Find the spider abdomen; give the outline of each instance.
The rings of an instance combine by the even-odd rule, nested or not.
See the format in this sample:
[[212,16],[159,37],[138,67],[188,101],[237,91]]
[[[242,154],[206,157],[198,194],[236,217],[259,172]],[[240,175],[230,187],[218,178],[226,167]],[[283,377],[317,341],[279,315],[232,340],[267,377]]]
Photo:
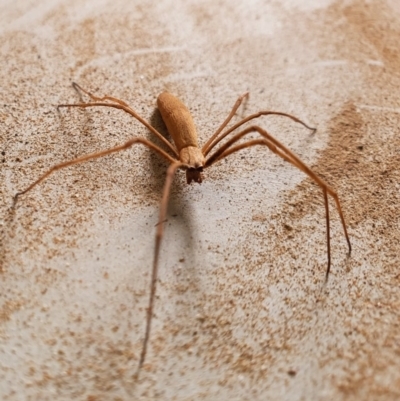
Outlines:
[[184,148],[190,146],[198,148],[197,133],[190,111],[187,108],[178,98],[167,92],[163,92],[158,96],[157,103],[159,109],[162,117],[173,140],[179,152]]

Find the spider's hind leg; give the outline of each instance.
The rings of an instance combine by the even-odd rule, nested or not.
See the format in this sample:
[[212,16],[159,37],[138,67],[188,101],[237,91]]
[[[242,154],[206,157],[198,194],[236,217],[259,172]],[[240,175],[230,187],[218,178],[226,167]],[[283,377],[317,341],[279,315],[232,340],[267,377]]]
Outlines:
[[107,95],[102,97],[98,97],[94,95],[80,86],[80,85],[75,82],[72,82],[72,85],[79,95],[81,98],[81,93],[79,92],[82,92],[89,96],[90,98],[96,102],[100,102],[108,100],[124,106],[126,107],[130,107],[127,103],[117,98],[110,96]]

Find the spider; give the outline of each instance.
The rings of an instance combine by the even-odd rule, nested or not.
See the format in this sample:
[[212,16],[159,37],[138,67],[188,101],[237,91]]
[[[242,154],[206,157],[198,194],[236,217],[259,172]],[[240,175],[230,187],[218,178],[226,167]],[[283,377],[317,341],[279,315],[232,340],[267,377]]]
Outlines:
[[[110,107],[123,110],[139,121],[157,137],[167,148],[171,155],[152,142],[142,137],[133,137],[123,144],[109,149],[89,154],[55,165],[24,190],[17,193],[14,197],[13,207],[15,206],[19,197],[29,191],[57,170],[124,150],[136,144],[144,145],[165,159],[169,163],[160,206],[158,223],[156,227],[156,235],[152,271],[150,295],[146,318],[146,328],[139,363],[138,372],[145,360],[149,340],[156,288],[159,254],[166,216],[170,190],[174,175],[178,169],[186,170],[187,183],[195,182],[202,183],[202,171],[217,162],[240,150],[257,145],[266,146],[273,152],[305,173],[318,185],[322,188],[324,199],[326,215],[327,239],[327,255],[328,259],[325,280],[328,279],[331,266],[330,233],[330,225],[328,201],[328,194],[334,198],[340,217],[349,251],[351,254],[351,245],[338,195],[331,187],[320,178],[293,153],[265,130],[257,125],[252,125],[239,131],[210,154],[221,141],[244,124],[259,117],[269,115],[275,115],[287,117],[294,121],[315,132],[316,130],[294,116],[283,112],[269,111],[260,111],[243,119],[228,129],[226,127],[236,113],[243,100],[248,97],[248,93],[241,95],[237,100],[228,116],[218,129],[200,149],[198,143],[196,129],[190,112],[180,100],[168,92],[164,92],[159,95],[157,101],[158,108],[170,134],[173,139],[174,144],[165,139],[158,131],[136,113],[126,102],[111,96],[97,97],[74,82],[73,86],[79,95],[84,92],[92,101],[73,104],[60,104],[56,109],[75,107],[83,108],[99,106]],[[258,139],[251,139],[246,142],[238,143],[240,139],[253,132],[260,134]]]

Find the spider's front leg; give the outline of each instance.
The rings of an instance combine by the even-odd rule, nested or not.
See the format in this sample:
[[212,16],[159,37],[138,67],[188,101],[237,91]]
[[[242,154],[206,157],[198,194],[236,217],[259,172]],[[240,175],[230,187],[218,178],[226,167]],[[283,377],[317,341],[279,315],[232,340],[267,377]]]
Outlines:
[[[344,217],[338,195],[327,183],[320,178],[298,157],[291,151],[266,131],[258,126],[251,126],[238,133],[232,138],[218,149],[214,154],[207,159],[205,168],[209,167],[216,162],[240,150],[257,145],[262,145],[266,146],[273,152],[305,173],[318,185],[323,189],[326,214],[327,240],[327,246],[328,264],[326,274],[326,281],[330,273],[331,263],[330,228],[328,194],[334,198],[340,217],[349,251],[351,254],[351,245]],[[242,137],[255,131],[261,135],[262,139],[251,140],[247,142],[235,145]]]
[[138,374],[142,367],[146,357],[151,328],[151,323],[152,319],[158,274],[158,269],[159,253],[164,230],[164,225],[166,218],[168,204],[170,193],[171,185],[177,169],[183,167],[184,163],[178,161],[171,164],[168,169],[163,191],[163,195],[160,203],[159,220],[157,224],[153,262],[151,281],[151,287],[149,300],[149,304],[147,310],[145,335],[142,347],[138,368]]

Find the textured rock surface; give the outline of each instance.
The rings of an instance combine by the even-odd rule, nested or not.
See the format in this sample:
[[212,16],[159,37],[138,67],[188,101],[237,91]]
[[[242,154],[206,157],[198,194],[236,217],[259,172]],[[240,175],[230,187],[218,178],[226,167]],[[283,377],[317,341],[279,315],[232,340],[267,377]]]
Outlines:
[[[400,56],[398,50],[400,11],[398,2],[303,0],[230,2],[226,1],[74,1],[5,1],[0,6],[0,264],[0,395],[2,400],[302,400],[397,400],[400,396],[400,294],[399,245],[400,153],[399,118]],[[14,213],[9,210],[14,194],[28,185],[54,164],[121,143],[134,134],[152,138],[150,133],[126,114],[114,109],[56,110],[55,105],[80,100],[70,84],[73,80],[100,96],[107,94],[123,99],[163,133],[167,133],[155,108],[157,95],[166,89],[179,96],[192,112],[202,145],[225,118],[239,95],[251,92],[243,115],[267,108],[293,113],[319,129],[314,136],[292,121],[277,117],[261,119],[257,122],[299,155],[340,194],[353,245],[352,257],[347,258],[346,242],[332,201],[332,272],[327,286],[323,286],[326,263],[324,208],[321,190],[301,173],[264,149],[254,148],[239,153],[205,172],[203,184],[186,186],[184,174],[178,174],[174,184],[160,262],[160,274],[148,358],[138,381],[134,378],[142,343],[159,200],[167,167],[161,159],[141,147],[57,172],[21,199]]]

